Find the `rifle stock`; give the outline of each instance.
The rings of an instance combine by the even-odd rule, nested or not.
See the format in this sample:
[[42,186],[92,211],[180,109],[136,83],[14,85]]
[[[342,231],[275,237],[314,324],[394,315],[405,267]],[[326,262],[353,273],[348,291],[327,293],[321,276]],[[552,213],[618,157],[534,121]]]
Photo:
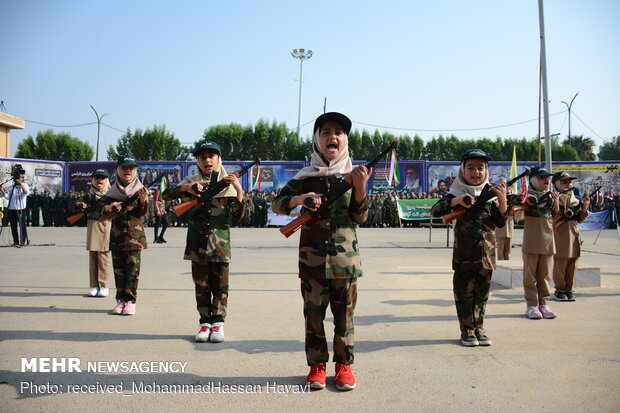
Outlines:
[[[287,238],[299,229],[302,225],[310,223],[319,218],[321,214],[330,209],[332,204],[352,187],[350,175],[347,175],[340,183],[335,191],[328,191],[328,193],[323,195],[324,200],[321,205],[316,211],[306,212],[285,226],[280,228],[280,232]],[[371,161],[364,166],[369,169],[375,166],[381,159],[398,146],[399,142],[394,140],[389,147],[385,149]]]
[[312,215],[306,212],[297,218],[281,228],[280,227],[280,232],[287,238],[289,237],[304,225],[312,221],[314,218]]
[[84,216],[85,216],[85,212],[80,212],[71,216],[66,219],[71,225],[73,225],[78,221]]
[[179,217],[181,216],[196,205],[198,202],[198,198],[193,199],[185,202],[178,205],[173,206],[176,215]]

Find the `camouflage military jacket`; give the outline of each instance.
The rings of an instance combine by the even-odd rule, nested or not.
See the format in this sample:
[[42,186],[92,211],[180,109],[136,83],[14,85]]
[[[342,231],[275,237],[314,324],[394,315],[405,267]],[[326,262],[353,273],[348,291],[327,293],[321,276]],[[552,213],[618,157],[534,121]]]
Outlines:
[[[144,226],[142,217],[148,213],[148,201],[143,203],[138,199],[123,209],[112,218],[111,217],[112,224],[110,236],[110,250],[115,251],[135,251],[147,248]],[[97,213],[101,214],[103,205],[119,201],[105,196],[104,201],[100,203],[97,209]]]
[[[184,259],[199,262],[230,262],[231,257],[230,234],[230,221],[231,215],[237,218],[243,213],[243,205],[234,197],[227,197],[223,198],[213,198],[204,206],[197,205],[188,212],[188,230],[186,238],[186,244]],[[186,201],[190,199],[187,193],[180,191],[180,187],[189,182],[184,180],[177,186],[167,188],[161,196],[166,200],[180,198]],[[207,189],[210,182],[200,182]]]
[[[501,213],[497,202],[493,200],[486,203],[479,214],[470,212],[456,219],[454,230],[453,263],[453,269],[456,270],[463,265],[481,266],[485,269],[494,270],[496,266],[495,251],[496,237],[495,228],[505,226],[506,216]],[[449,205],[455,195],[447,194],[432,207],[433,216],[442,216],[455,209]]]
[[[350,189],[332,205],[331,210],[319,219],[309,225],[302,226],[301,231],[299,249],[299,277],[305,279],[318,279],[351,278],[362,276],[361,260],[355,226],[364,223],[368,215],[368,203],[366,197],[362,204],[357,204],[352,195],[354,190]],[[319,194],[327,192],[331,183],[330,178],[309,178],[302,180],[290,180],[273,202],[272,209],[275,213],[288,214],[292,211],[288,207],[291,197],[310,192]]]

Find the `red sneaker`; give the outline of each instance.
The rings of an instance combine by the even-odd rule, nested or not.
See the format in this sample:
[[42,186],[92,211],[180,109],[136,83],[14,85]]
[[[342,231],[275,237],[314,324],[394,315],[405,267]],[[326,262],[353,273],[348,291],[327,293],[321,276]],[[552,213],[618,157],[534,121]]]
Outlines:
[[310,372],[307,377],[307,384],[313,389],[321,389],[325,388],[326,384],[326,363],[319,363],[311,366]]
[[336,363],[336,377],[335,375],[336,387],[340,390],[344,391],[353,390],[356,386],[356,381],[352,371],[351,365],[347,365]]

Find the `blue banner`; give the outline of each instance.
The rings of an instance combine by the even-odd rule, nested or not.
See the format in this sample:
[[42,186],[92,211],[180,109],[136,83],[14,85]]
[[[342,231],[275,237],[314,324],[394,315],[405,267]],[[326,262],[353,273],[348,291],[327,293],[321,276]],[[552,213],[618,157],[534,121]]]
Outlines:
[[579,230],[591,230],[606,229],[610,228],[611,219],[611,215],[610,210],[606,210],[598,212],[589,212],[587,217],[585,221],[579,225]]

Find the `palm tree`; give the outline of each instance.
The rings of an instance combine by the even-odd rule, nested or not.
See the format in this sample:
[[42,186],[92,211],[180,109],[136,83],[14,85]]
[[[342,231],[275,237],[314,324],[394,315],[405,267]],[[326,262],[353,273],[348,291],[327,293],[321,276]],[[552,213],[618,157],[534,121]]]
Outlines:
[[596,156],[593,150],[594,146],[596,146],[595,142],[591,138],[581,135],[573,136],[563,142],[564,145],[569,145],[575,149],[578,153],[582,161],[592,161],[596,160]]

